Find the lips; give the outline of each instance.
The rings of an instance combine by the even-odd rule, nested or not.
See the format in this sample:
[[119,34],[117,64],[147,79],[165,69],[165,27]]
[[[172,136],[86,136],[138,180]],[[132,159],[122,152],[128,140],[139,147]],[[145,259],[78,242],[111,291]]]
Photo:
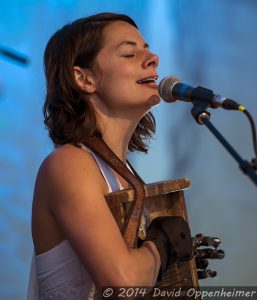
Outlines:
[[156,82],[158,78],[158,76],[156,75],[152,75],[154,76],[151,76],[141,79],[136,82],[139,84],[156,84]]

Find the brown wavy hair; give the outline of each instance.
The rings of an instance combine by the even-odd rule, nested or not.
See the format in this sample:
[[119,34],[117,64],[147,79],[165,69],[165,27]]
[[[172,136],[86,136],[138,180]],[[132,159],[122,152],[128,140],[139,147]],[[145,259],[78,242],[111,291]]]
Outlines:
[[[96,58],[103,46],[104,38],[103,34],[104,28],[112,22],[117,21],[124,21],[138,28],[135,22],[129,17],[123,14],[105,13],[101,13],[85,18],[79,19],[70,24],[66,25],[55,33],[50,39],[46,47],[44,55],[44,62],[46,81],[46,98],[43,108],[44,122],[49,131],[49,135],[55,146],[62,145],[68,143],[76,145],[77,143],[82,142],[86,139],[93,136],[103,136],[97,126],[95,111],[90,101],[84,101],[86,94],[80,89],[76,83],[74,75],[74,66],[91,69],[95,66]],[[155,131],[155,119],[150,111],[139,122],[133,134],[129,143],[129,151],[136,151],[147,152],[146,140],[150,139]]]

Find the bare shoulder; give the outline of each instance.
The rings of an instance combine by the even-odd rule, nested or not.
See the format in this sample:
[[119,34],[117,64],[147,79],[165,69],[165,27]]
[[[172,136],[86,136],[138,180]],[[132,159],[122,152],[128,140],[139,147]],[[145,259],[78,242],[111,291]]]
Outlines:
[[37,178],[37,182],[43,184],[48,191],[53,191],[59,188],[63,189],[68,184],[69,187],[77,187],[81,184],[83,184],[84,189],[88,188],[94,188],[94,186],[99,189],[102,189],[103,194],[107,192],[106,185],[103,179],[100,171],[94,159],[90,153],[81,148],[68,144],[61,146],[48,155],[41,165],[38,174]]
[[39,174],[43,174],[48,173],[53,174],[61,172],[70,170],[74,171],[78,171],[97,172],[98,168],[91,154],[83,149],[69,144],[65,144],[56,149],[46,157],[41,166],[39,170]]

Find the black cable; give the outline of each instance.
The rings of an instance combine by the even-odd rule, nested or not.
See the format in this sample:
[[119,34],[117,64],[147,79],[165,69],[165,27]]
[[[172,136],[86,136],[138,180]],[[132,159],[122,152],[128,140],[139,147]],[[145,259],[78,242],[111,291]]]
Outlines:
[[255,123],[250,113],[242,105],[242,109],[238,109],[241,111],[246,115],[250,123],[251,127],[253,143],[254,150],[255,154],[255,158],[252,161],[252,162],[255,166],[254,167],[256,171],[257,169],[257,143],[256,130]]

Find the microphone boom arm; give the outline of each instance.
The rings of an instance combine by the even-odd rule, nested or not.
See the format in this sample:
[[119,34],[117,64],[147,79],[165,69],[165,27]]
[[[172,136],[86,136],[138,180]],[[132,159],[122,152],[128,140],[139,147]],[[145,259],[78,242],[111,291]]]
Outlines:
[[254,168],[252,164],[246,160],[243,160],[241,157],[227,141],[222,135],[214,126],[210,121],[210,114],[207,110],[209,106],[209,102],[207,101],[205,102],[201,100],[200,101],[196,100],[193,100],[193,107],[191,111],[192,114],[197,123],[201,125],[204,124],[213,134],[226,149],[239,164],[239,167],[243,173],[247,175],[257,187],[257,175],[254,170]]

